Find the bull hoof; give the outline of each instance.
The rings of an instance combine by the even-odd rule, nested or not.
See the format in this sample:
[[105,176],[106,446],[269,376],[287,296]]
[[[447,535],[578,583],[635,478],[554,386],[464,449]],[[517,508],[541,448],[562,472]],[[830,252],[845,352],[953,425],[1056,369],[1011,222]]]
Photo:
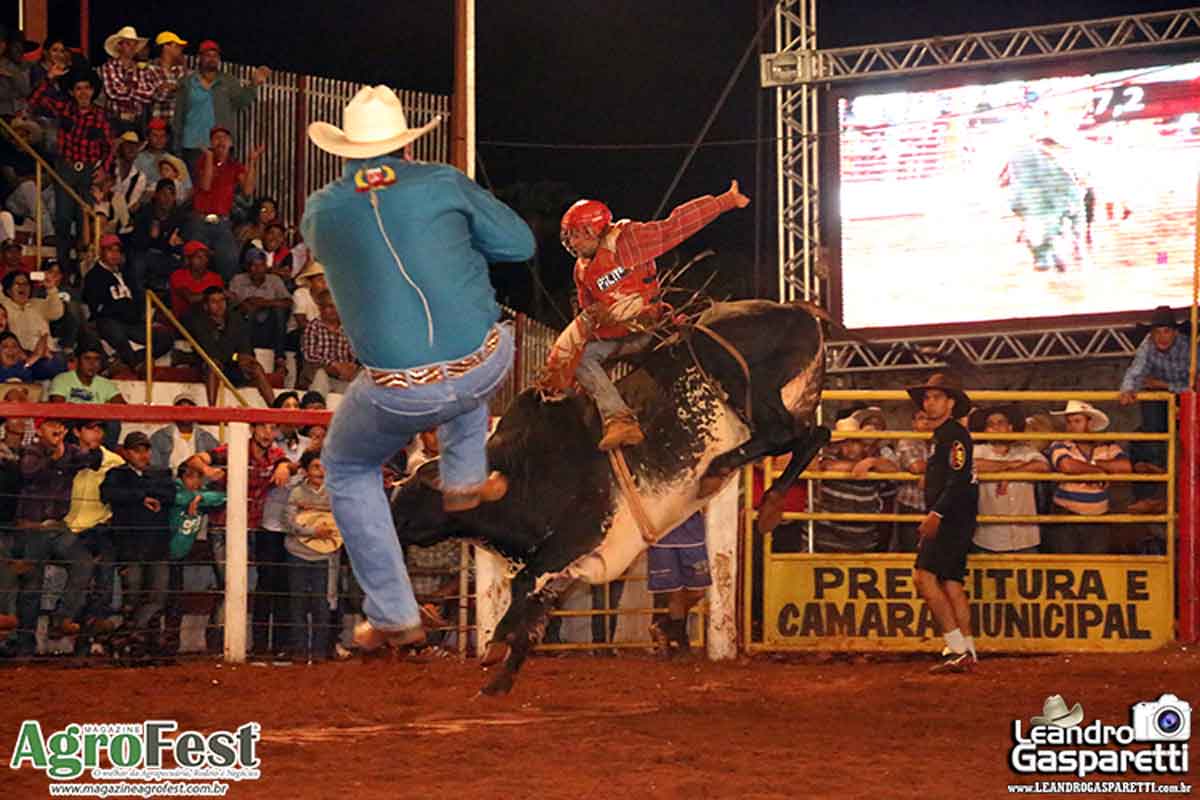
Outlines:
[[507,659],[510,652],[510,647],[506,642],[500,641],[494,641],[489,643],[486,650],[480,660],[481,666],[486,668],[500,663]]
[[700,498],[705,498],[716,494],[722,487],[728,477],[728,473],[720,475],[706,475],[700,479],[698,493]]
[[785,499],[783,495],[768,491],[764,496],[758,512],[758,528],[761,533],[770,533],[782,522],[783,508]]
[[482,694],[489,696],[499,696],[508,694],[513,689],[514,678],[511,672],[505,670],[500,673],[481,689]]

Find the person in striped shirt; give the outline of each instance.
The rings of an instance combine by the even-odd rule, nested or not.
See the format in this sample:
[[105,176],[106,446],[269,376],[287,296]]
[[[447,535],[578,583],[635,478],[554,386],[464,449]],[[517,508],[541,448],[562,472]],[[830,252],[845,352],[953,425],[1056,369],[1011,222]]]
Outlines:
[[[1131,461],[1124,448],[1116,443],[1081,440],[1054,441],[1049,452],[1049,459],[1056,472],[1084,475],[1132,473]],[[1042,526],[1042,550],[1051,553],[1079,553],[1097,554],[1109,551],[1109,527],[1097,523],[1082,523]],[[1054,494],[1055,512],[1088,516],[1102,515],[1109,511],[1108,484],[1103,482],[1059,482]],[[1065,417],[1067,435],[1104,431],[1110,422],[1107,415],[1086,402],[1070,400],[1063,411],[1050,412],[1055,416]]]

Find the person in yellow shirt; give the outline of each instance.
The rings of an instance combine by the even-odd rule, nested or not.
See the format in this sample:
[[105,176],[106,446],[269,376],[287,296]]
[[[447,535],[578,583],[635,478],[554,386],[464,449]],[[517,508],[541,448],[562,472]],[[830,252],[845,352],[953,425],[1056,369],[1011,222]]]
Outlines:
[[82,450],[100,450],[102,459],[99,469],[84,469],[78,472],[74,479],[69,510],[64,520],[69,529],[76,534],[97,560],[94,596],[86,615],[87,620],[102,619],[112,614],[115,552],[111,536],[106,526],[113,515],[110,506],[101,500],[100,487],[108,470],[126,463],[120,455],[104,447],[102,443],[105,436],[104,423],[96,420],[78,420],[73,423],[73,429]]

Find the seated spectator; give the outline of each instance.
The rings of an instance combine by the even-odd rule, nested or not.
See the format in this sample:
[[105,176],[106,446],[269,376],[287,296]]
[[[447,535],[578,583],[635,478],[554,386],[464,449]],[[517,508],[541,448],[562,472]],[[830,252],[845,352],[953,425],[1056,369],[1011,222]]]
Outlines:
[[[158,429],[150,436],[151,448],[151,463],[154,467],[173,470],[199,452],[206,452],[216,448],[219,443],[213,435],[189,421],[178,421]],[[177,407],[184,406],[195,407],[195,402],[187,394],[180,394],[173,400],[173,405]]]
[[[1051,446],[1049,459],[1057,472],[1082,475],[1098,475],[1130,473],[1132,468],[1128,455],[1118,443],[1067,440],[1054,442]],[[1047,525],[1042,532],[1043,551],[1053,553],[1078,553],[1101,554],[1109,551],[1110,534],[1104,524],[1082,524]],[[1054,503],[1061,512],[1086,516],[1107,514],[1109,507],[1108,484],[1101,482],[1059,482],[1055,490]],[[1050,414],[1065,417],[1067,434],[1105,431],[1109,423],[1107,415],[1085,402],[1070,400],[1064,410]]]
[[0,245],[0,279],[14,273],[23,272],[27,274],[29,270],[23,259],[23,247],[13,239],[9,238]]
[[221,277],[210,269],[211,252],[207,246],[201,242],[193,240],[188,242],[183,249],[185,265],[170,275],[170,285],[172,310],[176,317],[181,320],[200,306],[205,290],[212,287],[221,288],[225,287]]
[[128,241],[132,235],[136,216],[152,193],[153,182],[151,176],[143,173],[134,166],[135,159],[141,148],[142,143],[136,131],[130,130],[122,134],[118,139],[113,169],[114,184],[112,189],[113,219],[116,224],[116,231],[123,241]]
[[[132,276],[132,269],[124,266],[124,256],[122,242],[117,236],[107,235],[101,241],[101,259],[85,278],[83,295],[101,339],[112,347],[121,366],[130,367],[136,372],[141,372],[145,355],[138,356],[133,349],[132,343],[146,345],[145,311],[140,290]],[[161,357],[171,350],[173,343],[173,334],[165,329],[154,332],[153,358]]]
[[260,145],[251,154],[246,167],[232,157],[233,138],[228,129],[219,126],[213,128],[210,135],[211,147],[204,150],[196,164],[192,168],[197,180],[193,195],[193,216],[189,238],[203,241],[214,253],[216,270],[228,284],[237,272],[239,250],[234,236],[231,217],[235,195],[239,190],[246,195],[253,195],[258,162],[265,149]]
[[[878,552],[886,548],[888,539],[878,523],[817,521],[814,525],[814,550],[818,552]],[[826,480],[819,481],[819,491],[815,507],[822,511],[836,513],[880,513],[884,507],[878,481],[838,479]],[[897,472],[897,465],[882,458],[869,456],[867,442],[862,439],[849,439],[830,445],[818,466],[820,471],[848,472],[865,475],[873,471]],[[858,421],[852,416],[837,420],[836,429],[838,433],[857,431],[861,429]],[[804,548],[808,549],[806,532]]]
[[[336,583],[330,576],[336,576],[340,565],[340,539],[332,513],[319,451],[309,450],[301,456],[300,467],[304,476],[303,482],[291,489],[287,504],[287,535],[285,539],[289,598],[291,603],[292,636],[289,649],[292,657],[313,662],[325,661],[331,654],[330,631],[331,612],[337,601],[328,588]],[[311,648],[308,627],[311,616]]]
[[[973,448],[974,466],[978,473],[1029,472],[1045,473],[1050,471],[1049,461],[1041,454],[1023,442],[992,441],[976,443]],[[1018,516],[1038,514],[1034,483],[1026,481],[980,481],[978,514],[983,515]],[[1041,540],[1039,525],[1035,523],[979,523],[972,541],[978,553],[1037,553]],[[1026,416],[1017,406],[1007,405],[981,409],[971,416],[971,432],[1002,433],[1024,432]]]
[[316,390],[326,394],[332,391],[344,393],[360,369],[350,341],[343,331],[339,315],[330,292],[327,291],[316,297],[320,317],[308,323],[302,338],[302,347],[305,365],[304,374],[298,384],[306,387],[310,385]]
[[122,450],[126,463],[109,471],[101,486],[101,498],[113,508],[112,532],[118,563],[122,564],[122,616],[139,628],[145,626],[154,615],[166,609],[169,569],[167,563],[169,532],[168,514],[175,497],[174,481],[168,470],[151,467],[150,462],[151,442],[143,432],[132,432],[126,436]]
[[243,257],[245,251],[252,247],[264,248],[264,237],[267,226],[277,221],[277,203],[274,198],[262,197],[255,204],[251,219],[238,229],[238,240],[241,244]]
[[267,225],[263,240],[263,245],[261,249],[265,252],[268,272],[279,277],[289,289],[292,288],[293,275],[292,268],[293,263],[291,254],[286,242],[286,233],[282,224],[275,222]]
[[[931,453],[931,440],[901,439],[896,444],[896,458],[899,470],[923,476]],[[925,515],[926,511],[921,480],[899,482],[896,498],[898,514]],[[894,548],[897,552],[916,552],[919,538],[917,532],[918,522],[896,522]],[[930,432],[928,417],[922,408],[916,408],[912,415],[912,429],[917,432]]]
[[25,111],[27,97],[31,94],[31,80],[30,71],[23,61],[19,40],[0,39],[0,115],[8,121]]
[[79,334],[83,326],[83,312],[80,289],[69,287],[65,279],[65,274],[60,264],[54,258],[49,258],[42,264],[42,271],[47,275],[42,287],[47,298],[55,291],[64,307],[64,314],[58,319],[50,322],[49,327],[51,337],[50,352],[66,361],[66,354],[73,353],[77,345]]
[[138,214],[133,226],[132,243],[134,279],[138,286],[162,293],[167,287],[170,276],[181,264],[181,253],[184,243],[182,236],[187,223],[187,213],[177,205],[175,183],[169,180],[162,179],[157,182],[152,199]]
[[[28,274],[23,272],[11,272],[5,276],[2,282],[4,293],[0,301],[7,315],[8,327],[17,337],[23,349],[30,353],[44,351],[49,354],[48,343],[51,322],[59,320],[65,311],[58,289],[62,271],[45,273],[44,280],[47,296],[43,298],[32,298],[32,283]],[[37,369],[38,380],[53,377],[66,366],[62,363],[52,365],[48,363]]]
[[[0,382],[33,383],[36,379],[33,374],[32,366],[40,357],[38,353],[28,354],[21,348],[18,338],[12,333],[7,331],[0,334]],[[41,342],[43,352],[45,348],[45,339]]]
[[68,581],[59,606],[51,615],[50,636],[74,635],[80,631],[79,619],[86,603],[86,592],[92,576],[92,555],[63,522],[69,510],[73,478],[83,468],[97,469],[102,462],[99,450],[86,451],[65,442],[67,427],[58,419],[41,419],[36,421],[37,439],[21,450],[20,471],[23,482],[16,510],[10,557],[25,562],[26,571],[16,576],[11,569],[0,570],[0,592],[17,591],[18,626],[14,639],[5,649],[5,655],[32,656],[37,652],[35,634],[42,600],[46,562],[51,559],[67,562]]
[[247,255],[247,272],[237,274],[229,284],[229,297],[234,305],[246,318],[250,325],[253,346],[272,350],[277,369],[283,360],[286,325],[291,313],[291,296],[283,282],[279,277],[268,272],[265,252],[253,248]]
[[[241,314],[228,310],[225,290],[214,286],[204,290],[201,306],[189,314],[184,324],[207,354],[220,366],[223,373],[236,387],[252,383],[269,406],[273,401],[274,394],[265,372],[254,355],[247,324]],[[209,405],[216,405],[219,377],[205,364],[207,396]]]
[[176,196],[179,206],[187,207],[191,201],[193,188],[189,170],[181,159],[169,154],[164,154],[157,161],[157,175],[160,180],[167,180],[172,182],[176,189]]
[[174,117],[176,98],[179,84],[188,73],[188,69],[184,59],[183,50],[187,42],[171,31],[162,31],[156,37],[154,41],[159,48],[159,56],[146,67],[147,79],[152,89],[149,129],[154,131],[157,124],[159,130],[164,132],[163,142],[158,146],[160,150],[165,148],[169,140],[166,133]]
[[[14,223],[32,219],[36,226],[37,202],[37,193],[35,176],[22,171],[15,178],[16,186],[4,201],[4,207],[14,218]],[[45,242],[55,235],[54,221],[55,217],[55,194],[53,182],[49,182],[42,188],[42,234]],[[11,234],[5,238],[12,238]]]
[[292,313],[287,324],[285,339],[287,350],[299,353],[298,373],[303,373],[303,358],[301,338],[308,322],[319,317],[319,311],[313,299],[314,295],[327,290],[323,267],[319,262],[311,261],[305,265],[295,279],[296,288],[292,295]]
[[159,162],[163,157],[171,155],[169,148],[170,134],[168,122],[162,119],[152,119],[147,126],[147,139],[145,147],[137,154],[134,165],[139,171],[151,178],[156,178],[159,174]]

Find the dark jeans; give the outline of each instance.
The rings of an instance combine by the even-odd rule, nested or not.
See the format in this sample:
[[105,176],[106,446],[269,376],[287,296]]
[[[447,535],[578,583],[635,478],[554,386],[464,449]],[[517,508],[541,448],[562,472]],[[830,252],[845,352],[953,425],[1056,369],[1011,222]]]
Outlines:
[[[287,554],[284,545],[284,533],[259,529],[253,532],[252,552],[257,579],[251,600],[252,612],[252,649],[261,653],[269,652],[270,648],[281,649],[288,640],[288,634],[284,627],[287,620],[288,598]],[[272,637],[272,619],[274,623],[274,634]]]
[[[1157,401],[1139,403],[1142,421],[1140,431],[1146,433],[1164,433],[1168,430],[1167,407],[1166,402]],[[1132,463],[1145,462],[1154,464],[1165,469],[1167,465],[1167,448],[1165,443],[1153,442],[1133,442],[1129,448]],[[1131,486],[1135,501],[1160,494],[1162,484],[1136,482]]]
[[[131,343],[145,345],[145,324],[124,322],[111,318],[103,318],[96,321],[97,329],[101,339],[107,342],[116,352],[117,357],[127,365],[133,365],[141,360],[132,348]],[[173,345],[174,338],[170,332],[160,329],[155,332],[153,344],[153,357],[157,358],[169,352]]]
[[289,309],[269,308],[247,314],[246,318],[251,330],[252,345],[257,348],[270,349],[277,358],[284,355],[286,344],[286,324],[291,313]]
[[156,250],[133,253],[132,262],[135,279],[139,287],[153,290],[165,301],[168,290],[170,274],[181,266],[182,262],[176,255]]
[[57,339],[59,348],[62,352],[69,353],[73,352],[78,342],[83,318],[81,305],[76,300],[65,304],[64,313],[59,319],[49,323],[50,333]]
[[[55,200],[55,216],[54,223],[57,257],[65,272],[78,272],[78,267],[71,268],[70,254],[76,238],[84,232],[84,212],[60,184],[55,182],[54,186]],[[66,184],[77,194],[86,201],[91,202],[90,192],[92,181],[93,169],[92,165],[84,165],[82,171],[75,171],[73,162],[58,160],[55,165],[56,170]],[[78,227],[73,233],[72,227],[73,223]]]
[[92,555],[94,560],[94,582],[87,606],[87,615],[97,617],[107,617],[115,611],[114,598],[116,552],[111,532],[107,527],[99,526],[85,531],[79,535],[80,540]]
[[68,572],[68,581],[57,611],[52,614],[53,620],[74,620],[80,616],[85,604],[87,588],[91,580],[93,569],[92,555],[77,536],[64,526],[59,527],[15,529],[11,535],[10,557],[27,563],[28,569],[21,575],[13,575],[9,569],[0,570],[0,591],[17,591],[17,642],[19,654],[32,655],[36,650],[36,629],[41,610],[46,562],[53,560],[64,562]]
[[[282,637],[284,641],[290,641],[289,652],[298,657],[308,657],[315,661],[325,660],[330,654],[332,613],[326,596],[330,569],[329,560],[308,561],[287,553],[286,564],[290,611],[288,622],[291,630]],[[311,614],[311,650],[309,646],[309,618]]]
[[[1045,553],[1062,554],[1104,554],[1110,552],[1110,528],[1103,524],[1046,524],[1041,526],[1041,551]],[[1061,509],[1058,513],[1064,513]]]
[[[608,608],[613,609],[619,609],[626,581],[618,580],[605,585],[595,585],[591,587],[592,603],[593,610],[600,610],[605,608],[605,593],[607,587],[608,597]],[[596,644],[611,642],[614,637],[619,619],[619,615],[596,615],[591,618],[592,642]]]

